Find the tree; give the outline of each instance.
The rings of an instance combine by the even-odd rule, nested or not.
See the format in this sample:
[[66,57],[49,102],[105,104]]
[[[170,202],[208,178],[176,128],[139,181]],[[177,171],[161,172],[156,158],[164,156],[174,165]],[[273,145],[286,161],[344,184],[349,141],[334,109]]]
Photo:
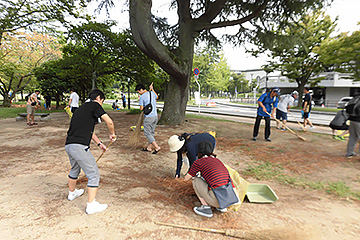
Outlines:
[[88,91],[101,85],[107,84],[108,76],[115,74],[122,77],[127,82],[127,78],[136,79],[148,78],[151,81],[154,68],[154,63],[137,48],[133,40],[129,31],[125,31],[122,33],[115,33],[110,30],[114,22],[97,23],[90,21],[89,22],[73,28],[68,32],[68,43],[63,49],[63,53],[64,60],[67,64],[69,69],[69,75],[76,79],[81,80],[77,83],[84,86]]
[[360,81],[360,31],[354,31],[349,37],[347,33],[343,33],[334,38],[329,39],[321,44],[316,50],[320,56],[320,60],[326,65],[327,70],[332,70],[340,72],[349,73],[352,78],[356,81]]
[[[236,44],[241,44],[246,41],[255,42],[255,39],[269,42],[269,36],[273,36],[271,29],[275,26],[282,28],[295,19],[303,12],[311,8],[318,9],[323,7],[327,0],[311,0],[307,1],[289,0],[275,0],[241,1],[219,0],[214,1],[206,0],[172,0],[172,7],[177,8],[178,22],[175,26],[170,26],[162,19],[154,17],[151,12],[152,0],[130,0],[130,24],[134,39],[140,49],[170,75],[170,80],[166,88],[164,109],[159,123],[166,124],[180,124],[184,122],[190,77],[192,73],[192,66],[195,42],[204,40],[214,43],[219,43],[218,39],[212,34],[210,30],[231,26],[238,26],[238,31],[233,37],[224,33],[223,37]],[[154,29],[157,25],[160,29]]]
[[0,46],[2,43],[2,39],[5,33],[11,33],[19,30],[41,25],[41,24],[47,27],[51,27],[50,23],[56,20],[62,23],[66,23],[67,22],[65,18],[69,16],[80,17],[79,13],[77,11],[78,6],[82,7],[86,6],[87,1],[83,0],[78,1],[70,0],[54,0],[50,1],[44,0],[15,0],[17,1],[9,0],[0,0]]
[[[303,15],[297,23],[292,23],[281,33],[279,29],[277,34],[279,37],[274,39],[272,46],[268,47],[263,44],[260,49],[261,50],[254,51],[255,55],[259,52],[265,52],[265,50],[269,50],[268,56],[272,59],[274,59],[264,66],[265,71],[268,73],[274,70],[279,70],[283,76],[289,77],[289,81],[295,81],[298,85],[298,89],[300,93],[300,100],[306,83],[307,84],[315,85],[324,78],[315,77],[317,74],[324,71],[324,67],[319,55],[315,50],[320,46],[322,42],[326,41],[334,30],[336,25],[329,17],[320,12],[314,12],[316,13]],[[302,102],[299,100],[299,107]]]
[[[18,32],[12,35],[5,34],[3,43],[0,47],[0,93],[4,98],[3,106],[9,107],[12,99],[14,98],[16,93],[25,89],[31,81],[34,75],[33,69],[47,61],[59,58],[61,55],[59,44],[56,39],[48,35],[35,32],[30,33],[22,32]],[[13,92],[10,96],[9,92]]]

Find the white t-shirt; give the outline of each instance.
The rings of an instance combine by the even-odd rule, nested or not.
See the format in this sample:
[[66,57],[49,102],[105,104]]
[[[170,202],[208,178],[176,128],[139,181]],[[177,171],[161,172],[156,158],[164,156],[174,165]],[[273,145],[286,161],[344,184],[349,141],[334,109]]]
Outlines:
[[281,111],[286,113],[287,111],[288,106],[292,107],[295,99],[289,94],[285,94],[287,95],[282,95],[281,94],[280,99],[278,103],[277,108],[278,109]]
[[70,95],[70,99],[72,99],[70,106],[71,107],[79,107],[79,97],[77,93],[76,92],[72,92]]

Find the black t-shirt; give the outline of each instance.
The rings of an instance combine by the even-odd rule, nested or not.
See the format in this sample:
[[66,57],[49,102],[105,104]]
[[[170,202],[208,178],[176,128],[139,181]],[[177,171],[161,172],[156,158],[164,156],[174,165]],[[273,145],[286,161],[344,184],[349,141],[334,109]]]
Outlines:
[[72,116],[69,129],[67,133],[67,137],[65,145],[70,144],[81,144],[89,146],[91,141],[95,125],[101,116],[106,113],[99,103],[95,102],[87,102],[80,107]]
[[307,103],[308,101],[309,111],[310,111],[312,106],[311,105],[311,97],[310,93],[306,93],[308,94],[305,94],[304,100],[302,106],[303,108],[306,101]]

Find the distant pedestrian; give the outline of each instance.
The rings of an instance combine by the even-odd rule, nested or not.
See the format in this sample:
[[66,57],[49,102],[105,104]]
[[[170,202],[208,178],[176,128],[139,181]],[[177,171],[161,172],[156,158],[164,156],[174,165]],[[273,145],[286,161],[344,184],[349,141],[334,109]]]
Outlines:
[[278,87],[274,87],[270,92],[262,94],[258,100],[257,116],[256,119],[253,131],[253,140],[256,141],[258,135],[260,123],[262,118],[266,119],[265,120],[265,140],[269,142],[271,142],[270,135],[271,134],[270,129],[270,117],[275,118],[274,116],[278,103],[278,98],[280,94],[280,90]]
[[126,106],[126,97],[125,93],[122,93],[122,101],[123,107],[125,110]]
[[[148,143],[146,147],[142,148],[143,151],[147,151],[151,152],[151,150],[153,154],[157,154],[160,150],[161,149],[156,142],[154,135],[155,135],[155,130],[158,120],[158,118],[156,106],[156,101],[158,97],[157,93],[154,91],[153,87],[153,83],[149,86],[149,90],[148,92],[143,84],[138,84],[135,89],[140,95],[139,104],[140,106],[140,110],[143,111],[145,116],[143,125],[144,127],[144,134],[146,137],[148,141]],[[148,108],[149,103],[151,106],[151,110],[149,113],[145,111],[150,108]]]
[[311,122],[309,118],[310,113],[312,108],[312,98],[309,91],[310,89],[307,87],[305,87],[303,92],[304,92],[305,95],[304,98],[302,105],[302,113],[304,121],[304,127],[305,129],[308,123],[310,127],[309,129],[313,129],[315,128]]
[[346,107],[346,112],[349,116],[350,123],[349,130],[349,138],[348,142],[347,147],[346,157],[350,158],[357,155],[354,151],[356,145],[360,139],[360,95],[356,95],[349,101]]
[[46,94],[45,98],[44,96],[45,102],[45,108],[49,110],[51,110],[51,96],[48,94]]
[[40,92],[41,91],[37,90],[35,92],[28,96],[26,108],[27,114],[27,125],[32,126],[32,125],[36,125],[38,124],[34,122],[34,118],[36,107],[36,105],[40,105],[40,103],[38,99]]
[[75,89],[71,89],[71,93],[69,99],[70,97],[69,104],[69,108],[70,108],[72,113],[74,113],[79,107],[79,96],[75,91]]
[[[282,120],[284,126],[285,124],[286,126],[287,118],[287,112],[289,111],[290,107],[292,107],[294,103],[294,100],[298,98],[298,94],[299,95],[297,91],[294,91],[290,94],[281,95],[279,98],[279,101],[276,110],[276,119],[281,120]],[[287,129],[283,126],[284,127],[279,126],[281,125],[281,123],[277,121],[277,129],[285,130]]]
[[[347,114],[345,109],[338,111],[334,118],[333,119],[330,123],[330,125],[329,125],[332,130],[333,137],[334,139],[344,141],[344,135],[346,135],[349,131],[348,132],[349,127],[347,124],[349,116]],[[343,132],[339,135],[334,132],[338,130],[342,130]]]

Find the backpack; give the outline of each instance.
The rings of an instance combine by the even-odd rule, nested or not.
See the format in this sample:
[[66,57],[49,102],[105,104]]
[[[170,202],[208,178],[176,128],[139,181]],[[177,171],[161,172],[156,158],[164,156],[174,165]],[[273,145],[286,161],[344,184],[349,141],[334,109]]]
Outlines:
[[346,109],[346,113],[349,114],[350,117],[356,117],[360,116],[360,96],[355,96],[357,97],[353,97],[348,103],[345,108]]

